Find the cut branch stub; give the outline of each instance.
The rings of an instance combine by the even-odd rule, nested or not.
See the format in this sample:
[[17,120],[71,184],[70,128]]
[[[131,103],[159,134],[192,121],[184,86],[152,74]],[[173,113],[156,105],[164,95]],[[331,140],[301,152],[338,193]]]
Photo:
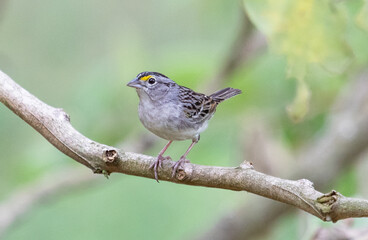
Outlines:
[[176,174],[176,178],[180,181],[182,181],[186,179],[187,178],[187,174],[186,173],[183,169],[179,169]]
[[108,150],[104,150],[102,156],[103,161],[107,163],[113,163],[117,161],[118,159],[118,152],[114,149],[106,149]]
[[334,206],[337,204],[339,199],[342,195],[336,191],[334,190],[332,190],[332,191],[328,193],[323,195],[316,200],[316,206],[325,218],[324,220],[327,221],[331,221],[335,222],[338,220],[334,220],[330,214],[334,211],[333,210]]

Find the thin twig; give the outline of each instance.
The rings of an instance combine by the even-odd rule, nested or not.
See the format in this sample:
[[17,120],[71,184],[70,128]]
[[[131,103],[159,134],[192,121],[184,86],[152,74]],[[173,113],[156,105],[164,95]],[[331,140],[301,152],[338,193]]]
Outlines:
[[[91,174],[85,169],[77,169],[73,168],[62,169],[62,171],[50,173],[37,180],[26,185],[15,191],[7,198],[0,203],[0,238],[5,234],[10,227],[16,223],[34,207],[40,202],[46,199],[50,199],[56,195],[72,189],[76,189],[96,183],[96,180],[102,180],[95,175]],[[144,152],[152,146],[154,140],[151,136],[142,135],[138,137],[132,137],[127,141],[117,144],[123,148],[129,148],[139,152]]]
[[7,200],[0,204],[0,237],[2,237],[10,227],[29,211],[33,206],[41,200],[64,192],[71,189],[89,184],[97,180],[97,176],[88,173],[85,169],[64,169],[62,171],[45,176],[41,179],[35,182],[23,187],[19,190],[13,193]]
[[253,23],[250,21],[248,16],[244,10],[240,8],[241,20],[240,18],[239,30],[237,35],[229,49],[228,53],[215,76],[212,76],[210,81],[204,81],[205,85],[204,89],[209,92],[217,90],[224,85],[225,82],[228,81],[230,76],[241,66],[242,66],[266,49],[267,44],[266,37],[254,27]]

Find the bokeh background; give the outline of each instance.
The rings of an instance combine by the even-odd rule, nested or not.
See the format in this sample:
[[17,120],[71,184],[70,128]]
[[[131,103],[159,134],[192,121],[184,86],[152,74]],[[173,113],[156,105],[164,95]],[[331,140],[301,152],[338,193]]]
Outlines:
[[[48,104],[62,108],[70,115],[73,126],[84,135],[98,142],[155,156],[166,142],[152,135],[140,124],[137,113],[138,97],[133,89],[126,87],[126,83],[143,71],[158,71],[170,77],[180,84],[208,94],[220,88],[229,86],[243,90],[243,94],[221,104],[200,140],[188,157],[195,164],[237,167],[245,159],[253,163],[256,169],[280,177],[290,176],[306,146],[318,143],[319,137],[326,133],[335,104],[342,94],[348,94],[358,74],[368,81],[364,72],[368,62],[368,5],[366,1],[299,0],[265,1],[227,1],[219,0],[155,1],[151,0],[71,1],[22,0],[16,1],[2,0],[0,4],[0,68],[23,87]],[[230,219],[236,219],[238,210],[248,207],[251,214],[246,214],[236,222],[241,226],[253,221],[263,227],[259,230],[228,234],[234,239],[312,239],[318,232],[336,228],[348,231],[359,231],[368,227],[367,221],[358,219],[333,225],[296,210],[273,216],[262,212],[262,205],[256,207],[257,212],[252,212],[252,203],[257,203],[262,198],[248,193],[179,185],[113,173],[108,180],[101,175],[93,176],[90,171],[62,154],[29,126],[4,106],[0,104],[0,208],[3,214],[18,212],[11,224],[1,229],[1,237],[6,240],[33,239],[211,239],[209,233],[220,231],[227,237],[227,229],[218,227]],[[350,163],[337,168],[338,172],[318,189],[325,192],[334,189],[348,196],[368,197],[366,186],[368,165],[366,150],[360,149]],[[174,142],[167,153],[175,160],[179,158],[191,142]],[[332,145],[324,151],[335,151]],[[300,176],[313,180],[311,176]]]

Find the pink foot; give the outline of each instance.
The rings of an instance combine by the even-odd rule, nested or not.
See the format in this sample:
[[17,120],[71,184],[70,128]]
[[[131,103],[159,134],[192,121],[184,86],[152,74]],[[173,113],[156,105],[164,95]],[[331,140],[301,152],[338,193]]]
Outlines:
[[190,161],[184,157],[182,156],[173,166],[172,177],[174,178],[176,173],[180,166],[181,168],[184,163],[190,163]]
[[149,168],[150,169],[152,169],[153,168],[156,181],[159,182],[158,177],[158,168],[162,168],[162,161],[165,160],[172,160],[170,156],[163,157],[162,155],[158,155],[157,159],[156,160]]

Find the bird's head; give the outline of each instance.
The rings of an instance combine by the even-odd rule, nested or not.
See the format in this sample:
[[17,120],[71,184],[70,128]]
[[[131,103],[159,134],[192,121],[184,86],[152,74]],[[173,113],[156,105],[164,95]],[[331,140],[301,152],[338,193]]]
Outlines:
[[156,72],[143,72],[138,74],[136,78],[130,81],[127,85],[127,86],[131,87],[136,88],[138,93],[139,97],[142,97],[142,94],[147,94],[150,98],[154,100],[163,97],[167,93],[170,88],[176,85],[176,83],[163,74]]

